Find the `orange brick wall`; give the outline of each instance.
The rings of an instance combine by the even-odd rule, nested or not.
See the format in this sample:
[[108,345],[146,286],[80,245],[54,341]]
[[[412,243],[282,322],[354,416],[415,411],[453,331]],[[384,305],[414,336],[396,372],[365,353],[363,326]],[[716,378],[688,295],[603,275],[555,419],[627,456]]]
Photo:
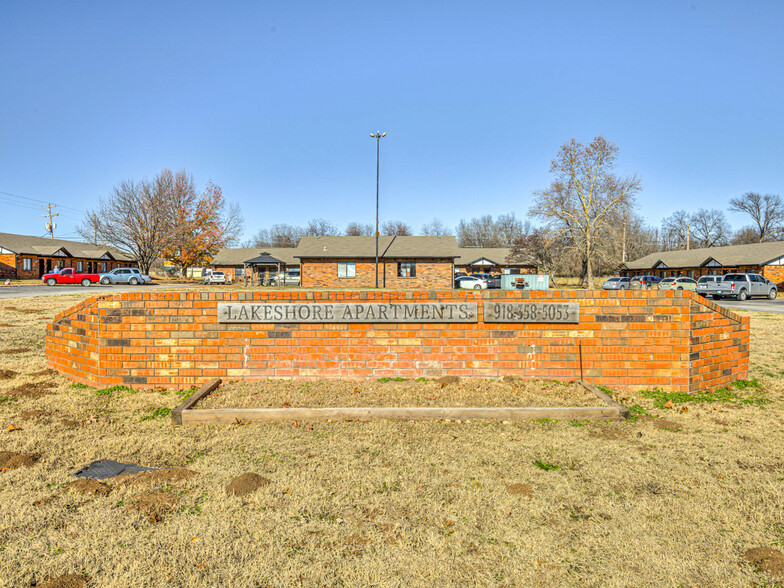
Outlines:
[[[138,388],[161,386],[187,388],[215,377],[249,379],[284,378],[311,379],[373,379],[386,376],[407,377],[454,375],[469,378],[493,378],[508,375],[531,379],[575,379],[582,375],[591,382],[621,388],[659,388],[681,392],[718,388],[748,374],[749,320],[688,292],[631,291],[621,292],[583,291],[311,291],[295,290],[248,292],[128,293],[90,299],[60,314],[47,326],[46,347],[49,366],[74,380],[93,386],[128,385]],[[217,324],[218,301],[331,302],[414,301],[418,300],[477,301],[481,318],[476,324]],[[581,320],[576,324],[502,324],[482,322],[482,304],[495,300],[519,300],[579,302]]]
[[[440,259],[420,259],[416,260],[379,260],[379,288],[415,289],[453,288],[454,270],[452,260]],[[375,288],[375,260],[357,259],[301,259],[301,286],[306,287],[337,288]],[[416,261],[416,277],[397,277],[399,261]],[[354,277],[337,277],[337,263],[339,262],[352,262],[356,264]]]
[[15,261],[15,254],[0,254],[0,278],[16,278]]
[[778,285],[778,290],[784,291],[784,266],[780,265],[774,266],[764,266],[762,275],[767,279]]

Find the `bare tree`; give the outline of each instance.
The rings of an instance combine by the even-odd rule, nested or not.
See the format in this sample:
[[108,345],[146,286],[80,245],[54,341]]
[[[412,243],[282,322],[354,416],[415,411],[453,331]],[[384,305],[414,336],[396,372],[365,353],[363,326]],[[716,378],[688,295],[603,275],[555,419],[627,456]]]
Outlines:
[[661,233],[662,245],[664,250],[672,250],[685,249],[687,246],[687,239],[689,235],[690,225],[691,220],[689,214],[684,210],[677,210],[669,217],[663,219],[662,224]]
[[243,243],[243,247],[250,248],[255,248],[272,247],[272,240],[269,229],[259,229],[257,233],[250,239]]
[[374,236],[374,229],[373,225],[369,224],[363,224],[355,222],[352,222],[347,225],[345,232],[345,236]]
[[427,236],[447,236],[452,235],[452,231],[438,218],[434,218],[429,222],[422,226],[422,235]]
[[457,228],[457,239],[460,247],[498,247],[502,246],[502,241],[498,234],[497,226],[491,215],[485,215],[478,218],[473,218],[469,221],[461,220]]
[[138,183],[128,180],[121,182],[108,197],[100,199],[95,210],[89,212],[82,226],[88,226],[89,218],[96,217],[102,221],[93,227],[98,241],[114,247],[134,258],[143,272],[148,273],[150,267],[170,241],[171,235],[171,220],[169,216],[170,183],[160,176],[151,182],[145,179]]
[[690,217],[690,227],[694,242],[697,247],[705,248],[724,245],[728,244],[731,238],[732,230],[723,212],[715,209],[711,210],[701,209],[694,213]]
[[759,243],[759,232],[757,227],[751,226],[746,226],[739,229],[733,234],[731,242],[734,245],[750,244]]
[[382,235],[405,236],[409,236],[413,234],[411,228],[405,222],[397,220],[393,220],[383,223],[380,232]]
[[516,215],[512,212],[507,214],[499,215],[495,223],[496,227],[496,233],[497,237],[500,242],[502,247],[511,247],[516,240],[523,235],[523,223],[514,216]]
[[748,192],[740,197],[731,199],[729,210],[735,212],[741,212],[749,215],[757,226],[758,236],[757,242],[776,239],[781,231],[784,224],[784,202],[779,195],[767,194],[763,196],[753,192]]
[[593,261],[602,231],[606,229],[617,211],[625,207],[632,208],[635,198],[641,187],[637,176],[619,177],[612,173],[617,156],[618,148],[603,137],[597,136],[589,145],[585,146],[573,139],[562,146],[556,158],[551,164],[550,171],[556,177],[549,188],[534,193],[534,201],[529,214],[542,220],[555,238],[562,236],[566,237],[570,247],[579,252],[585,264],[585,274],[588,287],[593,288]]
[[276,224],[271,227],[269,232],[271,247],[296,247],[300,239],[304,235],[304,230],[300,227],[287,224]]
[[99,216],[94,212],[88,212],[84,219],[75,228],[76,232],[86,241],[98,246],[99,242],[98,236],[101,222]]
[[339,229],[332,223],[324,219],[312,219],[304,230],[304,236],[335,236],[340,234]]
[[548,229],[539,227],[533,228],[530,224],[526,224],[522,233],[514,242],[507,257],[507,263],[516,263],[536,266],[538,271],[550,275],[554,286],[556,285],[556,275],[561,272],[565,259],[563,253],[567,248],[563,239],[549,233]]

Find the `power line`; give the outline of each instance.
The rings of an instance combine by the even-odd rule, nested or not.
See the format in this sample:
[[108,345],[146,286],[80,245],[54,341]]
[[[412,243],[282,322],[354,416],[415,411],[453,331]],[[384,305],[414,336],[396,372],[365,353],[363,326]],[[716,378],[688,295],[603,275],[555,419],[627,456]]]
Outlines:
[[[37,199],[19,195],[12,193],[0,190],[0,194],[33,202],[40,203],[48,203],[48,201]],[[66,209],[83,214],[86,213],[86,210],[78,209],[64,205],[56,204],[52,204],[58,206],[62,209]]]

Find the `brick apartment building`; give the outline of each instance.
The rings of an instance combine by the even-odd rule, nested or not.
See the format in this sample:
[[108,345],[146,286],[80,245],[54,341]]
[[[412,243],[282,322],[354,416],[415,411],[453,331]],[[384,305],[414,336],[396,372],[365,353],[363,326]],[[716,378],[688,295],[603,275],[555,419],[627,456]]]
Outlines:
[[74,268],[77,272],[96,273],[108,272],[117,267],[136,267],[137,263],[130,257],[111,247],[80,242],[4,233],[0,233],[0,278],[25,279],[37,279],[56,268]]
[[[453,287],[455,260],[459,255],[456,238],[452,236],[442,237],[410,236],[380,236],[379,241],[379,264],[378,269],[379,287],[403,289],[444,289]],[[294,255],[300,260],[301,276],[301,285],[305,287],[375,288],[375,236],[362,237],[302,237]]]
[[777,284],[780,290],[784,290],[784,241],[749,244],[663,252],[651,254],[637,260],[625,263],[621,267],[621,275],[632,277],[638,275],[654,275],[662,277],[673,276],[685,276],[697,279],[704,275],[721,275],[731,272],[751,272],[758,273]]
[[455,269],[470,274],[475,273],[506,274],[536,274],[538,268],[534,262],[526,260],[511,262],[507,260],[511,249],[506,248],[464,247],[458,249],[459,256],[455,260]]
[[242,280],[250,270],[246,263],[264,253],[268,253],[270,257],[281,261],[281,271],[299,267],[300,261],[295,256],[297,248],[293,247],[279,247],[275,248],[264,247],[260,248],[222,248],[213,259],[210,265],[215,271],[223,271],[227,277],[231,277],[233,281]]

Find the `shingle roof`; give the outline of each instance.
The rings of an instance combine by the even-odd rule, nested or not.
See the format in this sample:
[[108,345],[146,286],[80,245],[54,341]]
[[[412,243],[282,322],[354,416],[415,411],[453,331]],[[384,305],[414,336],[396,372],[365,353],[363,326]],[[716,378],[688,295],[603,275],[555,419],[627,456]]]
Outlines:
[[4,248],[19,254],[30,254],[42,256],[51,256],[62,248],[72,256],[79,258],[99,259],[108,252],[115,259],[121,261],[132,261],[134,258],[113,247],[66,240],[5,233],[0,233],[0,247]]
[[681,268],[698,267],[712,259],[726,267],[731,267],[747,265],[763,265],[771,261],[784,257],[784,241],[751,244],[673,251],[654,253],[639,259],[623,264],[628,269],[653,269],[660,261],[670,268]]
[[456,265],[468,265],[481,259],[486,259],[500,266],[513,265],[535,265],[532,261],[524,260],[512,262],[506,262],[510,252],[510,248],[494,248],[472,247],[467,247],[458,249],[460,256],[454,260]]
[[244,262],[249,265],[270,265],[285,264],[282,260],[272,257],[269,253],[265,251],[260,255]]
[[214,257],[210,265],[217,267],[220,266],[241,266],[247,261],[259,256],[263,253],[267,253],[274,258],[282,261],[287,266],[299,266],[299,260],[293,257],[297,249],[293,247],[279,248],[257,247],[255,248],[223,248]]
[[[460,255],[455,236],[432,237],[428,236],[380,236],[379,241],[379,257],[390,258],[438,258],[453,259]],[[375,258],[375,236],[369,236],[355,237],[343,236],[341,237],[302,237],[296,250],[295,256],[299,258]]]

